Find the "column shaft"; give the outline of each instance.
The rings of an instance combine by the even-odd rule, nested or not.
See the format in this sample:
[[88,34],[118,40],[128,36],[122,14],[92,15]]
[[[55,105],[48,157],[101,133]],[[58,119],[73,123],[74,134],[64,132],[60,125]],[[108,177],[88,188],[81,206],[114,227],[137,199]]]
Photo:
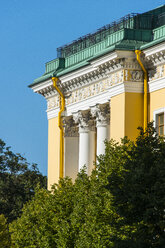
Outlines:
[[108,125],[104,126],[106,125],[102,126],[97,126],[97,156],[101,155],[99,154],[104,154],[105,152],[105,143],[104,143],[107,138],[108,140]]
[[90,150],[90,136],[89,131],[80,131],[79,134],[79,171],[81,170],[84,165],[86,165],[88,169],[89,163],[90,161],[89,160],[90,152],[89,154]]

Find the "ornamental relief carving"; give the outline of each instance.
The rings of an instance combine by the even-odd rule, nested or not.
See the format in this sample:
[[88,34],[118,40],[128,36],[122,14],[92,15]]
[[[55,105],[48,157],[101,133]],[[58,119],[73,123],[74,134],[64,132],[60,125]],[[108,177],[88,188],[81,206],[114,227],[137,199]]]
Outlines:
[[107,79],[101,81],[80,89],[73,91],[71,96],[67,99],[66,100],[66,105],[69,105],[86,99],[99,94],[105,91],[115,84],[122,83],[123,81],[124,69],[113,74],[110,74]]
[[55,96],[49,99],[47,99],[47,110],[48,110],[59,107],[59,104],[60,100],[59,96]]
[[143,81],[143,71],[139,70],[127,70],[127,68],[124,72],[124,81],[132,81],[139,82]]
[[148,74],[149,80],[150,81],[152,81],[160,78],[165,77],[165,65],[161,65],[159,66],[158,66],[154,69],[149,70]]
[[78,131],[78,126],[76,126],[74,122],[72,117],[64,117],[63,120],[64,132],[64,136],[67,137],[77,137],[79,136]]
[[[139,70],[131,69],[123,69],[121,70],[116,72],[112,74],[107,75],[107,78],[101,81],[97,82],[94,83],[85,87],[72,91],[71,96],[65,99],[66,103],[66,106],[82,101],[89,98],[97,95],[109,89],[113,86],[117,84],[121,83],[125,81],[142,82],[143,80],[143,72]],[[47,99],[47,110],[51,110],[51,109],[59,107],[59,96],[54,96],[54,97]]]

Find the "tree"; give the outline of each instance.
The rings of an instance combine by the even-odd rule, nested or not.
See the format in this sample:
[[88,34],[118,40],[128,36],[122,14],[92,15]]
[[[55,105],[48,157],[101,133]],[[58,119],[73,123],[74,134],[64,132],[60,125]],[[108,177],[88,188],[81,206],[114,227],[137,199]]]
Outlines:
[[12,240],[12,244],[14,248],[23,247],[36,247],[45,248],[50,247],[54,248],[59,247],[70,247],[69,244],[71,238],[70,231],[70,222],[69,218],[73,208],[72,204],[73,186],[71,180],[66,178],[67,179],[61,179],[59,185],[54,185],[53,192],[55,193],[50,193],[49,191],[42,189],[38,190],[32,200],[25,204],[21,218],[19,218],[10,225],[10,229]]
[[10,225],[13,247],[18,248],[22,247],[77,248],[109,248],[113,247],[132,248],[160,248],[164,246],[165,240],[164,234],[165,228],[165,217],[164,213],[165,205],[165,142],[155,134],[153,127],[150,124],[146,132],[140,129],[140,134],[135,143],[125,138],[118,144],[112,140],[106,143],[106,150],[105,155],[98,156],[98,162],[90,177],[85,173],[85,169],[79,173],[74,185],[70,178],[61,179],[58,185],[54,185],[51,193],[45,190],[39,190],[31,201],[24,206],[23,212],[20,218]]
[[20,215],[23,204],[27,201],[31,199],[34,194],[34,190],[38,183],[42,187],[46,188],[46,177],[41,174],[37,168],[36,164],[32,164],[32,166],[28,163],[26,159],[19,154],[14,154],[10,149],[10,147],[6,147],[6,144],[0,139],[0,213],[5,215],[9,223],[10,222],[15,219]]
[[125,150],[126,154],[123,154],[123,162],[122,166],[115,167],[109,175],[108,178],[109,183],[107,187],[113,195],[113,205],[115,208],[117,213],[124,219],[119,223],[121,228],[126,232],[126,239],[123,241],[119,240],[115,245],[115,247],[141,247],[150,248],[155,247],[159,248],[164,247],[165,241],[165,163],[165,143],[163,138],[158,137],[158,136],[150,123],[145,133],[141,128],[140,130],[140,134],[135,143],[131,144],[131,148],[127,145],[131,142],[126,140],[126,148]]
[[6,222],[7,222],[4,216],[4,215],[1,214],[0,217],[0,248],[9,248],[10,246],[10,237],[8,229],[8,226]]

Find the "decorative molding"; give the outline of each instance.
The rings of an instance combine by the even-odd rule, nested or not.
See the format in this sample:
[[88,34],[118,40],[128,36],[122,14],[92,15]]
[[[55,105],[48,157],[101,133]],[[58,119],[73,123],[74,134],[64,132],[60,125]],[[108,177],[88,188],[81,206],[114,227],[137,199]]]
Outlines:
[[34,92],[42,95],[46,98],[56,95],[57,95],[57,93],[54,87],[53,88],[53,83],[51,79],[46,81],[45,81],[39,84],[35,85],[31,87]]
[[[61,83],[61,87],[63,87],[64,88],[66,93],[72,92],[76,90],[80,89],[100,80],[104,80],[104,79],[112,76],[112,77],[119,73],[117,72],[126,69],[131,70],[132,68],[132,75],[130,78],[132,77],[136,80],[140,80],[140,76],[139,76],[141,69],[139,65],[135,59],[129,58],[130,59],[122,58],[116,58],[116,59],[108,61],[98,66],[95,70],[91,70],[90,72],[82,74],[83,75],[75,77],[71,80],[63,81],[63,77],[60,77]],[[78,75],[78,73],[75,72],[75,75]],[[136,72],[136,74],[134,70],[138,71]]]
[[149,57],[157,53],[164,52],[165,50],[165,42],[162,43],[157,45],[156,45],[145,50],[143,52],[145,55],[145,57]]
[[85,75],[91,73],[96,70],[98,69],[90,65],[87,65],[89,66],[85,66],[84,68],[81,68],[77,71],[72,72],[63,76],[60,76],[60,79],[63,84],[73,81],[77,78],[80,78]]
[[[157,133],[158,131],[158,115],[162,113],[164,113],[164,125],[165,123],[165,107],[158,109],[153,112],[153,122],[154,128],[156,128]],[[165,127],[164,129],[164,136],[165,134]]]
[[145,55],[145,59],[146,67],[149,69],[153,69],[151,70],[156,69],[153,67],[160,65],[165,64],[165,42],[162,43],[147,49],[143,51],[143,54]]
[[163,78],[159,78],[155,80],[149,82],[149,92],[152,92],[165,88],[165,75]]
[[110,117],[110,108],[109,103],[107,104],[96,104],[96,105],[91,107],[91,113],[94,118],[96,118],[96,124],[97,128],[99,126],[105,126],[109,125]]
[[100,58],[93,61],[91,61],[91,65],[95,67],[97,67],[110,61],[114,61],[118,56],[117,52],[112,52],[114,53],[111,53]]
[[48,99],[47,100],[47,111],[48,111],[55,108],[59,107],[60,99],[61,98],[57,95],[58,96],[54,96]]
[[75,113],[73,113],[73,120],[74,120],[77,125],[78,123],[79,129],[79,133],[82,132],[88,132],[92,130],[93,122],[90,122],[91,118],[91,115],[89,110],[85,110],[87,111],[79,111]]
[[98,103],[102,104],[108,102],[109,98],[109,93],[110,92],[106,91],[104,92],[103,92],[93,97],[91,97],[87,99],[85,99],[79,102],[72,104],[68,106],[67,105],[66,111],[67,116],[71,115],[75,112],[79,111],[80,110],[87,110],[91,107],[90,106],[96,105],[94,104]]
[[57,117],[60,110],[59,108],[54,108],[56,109],[47,110],[47,118],[48,120],[53,118]]
[[73,119],[72,116],[68,116],[70,117],[65,117],[63,118],[64,130],[65,130],[64,135],[66,137],[77,137],[79,136],[78,132],[78,128]]
[[118,71],[117,71],[114,73],[107,75],[107,77],[105,79],[101,80],[94,80],[96,81],[92,84],[88,84],[88,86],[84,87],[79,88],[81,89],[74,90],[72,91],[71,96],[66,99],[66,106],[68,106],[71,104],[76,103],[94,96],[109,89],[113,86],[117,84],[119,84],[125,81],[133,82],[131,83],[134,84],[134,82],[143,82],[143,72],[139,70],[132,70],[128,69],[124,70],[122,69]]
[[[72,91],[71,95],[67,98],[66,99],[66,106],[73,105],[71,104],[77,103],[95,96],[112,88],[112,86],[119,84],[125,81],[130,82],[132,82],[133,87],[136,82],[142,82],[143,80],[143,75],[142,71],[132,70],[128,69],[126,70],[121,70],[109,75],[106,79],[97,81],[96,82],[85,87],[83,87],[77,90]],[[59,107],[59,96],[57,95],[47,99],[47,106],[48,110],[58,107]]]
[[143,82],[125,82],[124,85],[124,92],[135,93],[143,93],[144,91],[144,86]]
[[[95,105],[98,104],[102,104],[106,103],[113,97],[117,95],[121,94],[125,92],[139,93],[143,93],[143,82],[126,82],[122,83],[119,83],[112,86],[108,89],[106,91],[102,91],[95,95],[77,102],[75,102],[71,104],[66,106],[66,108],[65,115],[68,116],[72,115],[74,112],[78,112],[80,110],[86,110],[90,109],[90,107]],[[58,107],[51,109],[47,110],[48,119],[50,119],[58,116],[59,108],[60,107]]]
[[143,80],[143,71],[139,70],[129,70],[131,69],[127,70],[128,69],[124,70],[124,81],[129,81],[138,82],[142,82]]
[[[60,82],[59,86],[63,91],[66,98],[66,107],[65,116],[70,116],[74,112],[81,110],[88,110],[92,106],[98,104],[103,104],[109,101],[111,97],[126,92],[143,93],[143,73],[140,67],[135,58],[135,54],[133,52],[123,51],[118,52],[112,53],[96,60],[92,61],[90,65],[68,74],[59,78]],[[52,80],[49,80],[49,84],[45,84],[45,90],[44,87],[44,83],[40,89],[38,85],[38,92],[42,93],[46,97],[47,101],[47,113],[48,119],[54,118],[58,115],[59,107],[59,96],[56,92],[52,85]],[[124,59],[124,55],[126,56]]]
[[165,76],[165,66],[164,64],[162,65],[156,66],[155,68],[148,70],[148,74],[149,82],[153,81],[154,80],[159,79]]

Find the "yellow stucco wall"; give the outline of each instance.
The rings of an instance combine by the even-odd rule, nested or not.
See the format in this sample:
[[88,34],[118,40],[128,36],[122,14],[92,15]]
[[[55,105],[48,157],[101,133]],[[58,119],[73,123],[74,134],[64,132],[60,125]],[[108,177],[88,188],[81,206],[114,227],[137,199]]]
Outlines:
[[60,150],[60,130],[58,126],[58,117],[54,118],[53,118],[48,121],[48,190],[52,189],[51,188],[51,185],[58,182],[59,178],[59,168]]
[[143,126],[143,93],[130,93],[126,92],[125,95],[125,136],[128,136],[129,139],[134,140],[135,140],[138,135],[139,135],[139,130],[138,132],[137,127],[141,126],[142,128]]
[[120,141],[120,139],[127,135],[131,140],[135,140],[138,134],[137,126],[143,126],[143,94],[141,93],[130,93],[126,92],[118,95],[111,98],[111,114],[110,123],[111,121],[110,130],[111,138],[115,139],[116,141]]
[[110,114],[110,138],[111,138],[117,141],[120,141],[120,138],[123,137],[124,137],[125,123],[125,93],[121,93],[123,94],[120,94],[111,98],[111,102],[110,103],[111,107]]
[[151,92],[150,95],[150,121],[154,120],[153,119],[153,113],[154,111],[159,109],[165,107],[165,89],[161,89],[154,92]]

